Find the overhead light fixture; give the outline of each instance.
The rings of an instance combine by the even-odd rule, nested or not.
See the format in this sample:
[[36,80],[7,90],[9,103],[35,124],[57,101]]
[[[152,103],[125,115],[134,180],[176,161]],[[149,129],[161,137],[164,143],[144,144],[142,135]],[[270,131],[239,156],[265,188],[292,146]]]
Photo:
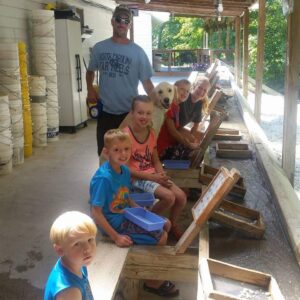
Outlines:
[[218,1],[217,10],[220,14],[221,13],[223,12],[223,7],[222,0],[220,0]]
[[145,3],[148,4],[152,1],[150,0],[145,0]]

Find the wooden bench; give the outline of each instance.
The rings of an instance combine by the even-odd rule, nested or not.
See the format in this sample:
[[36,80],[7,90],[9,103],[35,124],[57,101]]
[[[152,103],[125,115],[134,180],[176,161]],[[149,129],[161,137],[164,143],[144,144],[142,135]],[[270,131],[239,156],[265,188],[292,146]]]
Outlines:
[[122,248],[118,247],[111,241],[107,239],[100,237],[100,239],[97,243],[96,254],[95,258],[91,264],[88,268],[89,281],[91,286],[92,292],[95,300],[110,300],[114,298],[121,276],[127,257],[130,248]]

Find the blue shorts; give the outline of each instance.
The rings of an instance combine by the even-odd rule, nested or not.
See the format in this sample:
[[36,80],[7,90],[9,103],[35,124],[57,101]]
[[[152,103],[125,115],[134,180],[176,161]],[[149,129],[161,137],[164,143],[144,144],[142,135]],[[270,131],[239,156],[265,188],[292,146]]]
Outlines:
[[153,181],[143,180],[134,180],[132,183],[132,188],[133,186],[134,190],[136,189],[140,191],[152,193],[154,194],[155,190],[161,185],[158,183]]
[[119,234],[126,235],[130,236],[134,244],[145,245],[156,245],[159,241],[161,238],[163,234],[163,230],[147,231],[142,228],[139,226],[133,223],[128,220],[124,220],[124,221],[120,226],[118,230],[117,230]]

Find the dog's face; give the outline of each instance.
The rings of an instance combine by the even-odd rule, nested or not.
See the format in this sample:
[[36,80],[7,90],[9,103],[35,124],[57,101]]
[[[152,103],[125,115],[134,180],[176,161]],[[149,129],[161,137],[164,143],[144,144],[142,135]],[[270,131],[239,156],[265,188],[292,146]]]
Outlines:
[[173,100],[175,95],[175,86],[166,82],[160,82],[154,89],[154,95],[155,93],[154,100],[155,101],[154,103],[157,107],[167,109]]

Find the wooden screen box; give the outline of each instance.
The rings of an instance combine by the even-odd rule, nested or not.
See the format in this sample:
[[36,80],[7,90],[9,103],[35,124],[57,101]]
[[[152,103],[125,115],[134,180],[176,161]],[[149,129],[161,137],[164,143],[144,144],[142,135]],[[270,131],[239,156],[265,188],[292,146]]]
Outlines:
[[215,135],[214,134],[213,140],[228,140],[237,141],[241,140],[242,136],[239,130],[232,129],[228,129],[220,128]]
[[[218,168],[215,168],[205,164],[202,164],[200,168],[200,174],[199,179],[200,183],[205,184],[203,185],[208,185],[219,170]],[[243,199],[246,193],[246,189],[245,187],[244,180],[241,176],[236,184],[233,187],[229,193],[229,196],[234,198]]]
[[240,158],[244,159],[251,158],[252,156],[252,152],[249,147],[250,146],[246,143],[225,143],[217,142],[216,145],[216,155],[217,157],[226,158]]
[[265,230],[265,226],[263,220],[262,215],[257,211],[235,203],[229,201],[223,200],[218,209],[214,211],[211,217],[211,220],[228,227],[236,230],[250,237],[253,237],[259,239],[263,237]]
[[267,300],[271,299],[276,300],[285,300],[275,279],[271,275],[253,270],[211,259],[202,258],[199,265],[200,281],[203,291],[204,299],[227,300],[254,299]]

